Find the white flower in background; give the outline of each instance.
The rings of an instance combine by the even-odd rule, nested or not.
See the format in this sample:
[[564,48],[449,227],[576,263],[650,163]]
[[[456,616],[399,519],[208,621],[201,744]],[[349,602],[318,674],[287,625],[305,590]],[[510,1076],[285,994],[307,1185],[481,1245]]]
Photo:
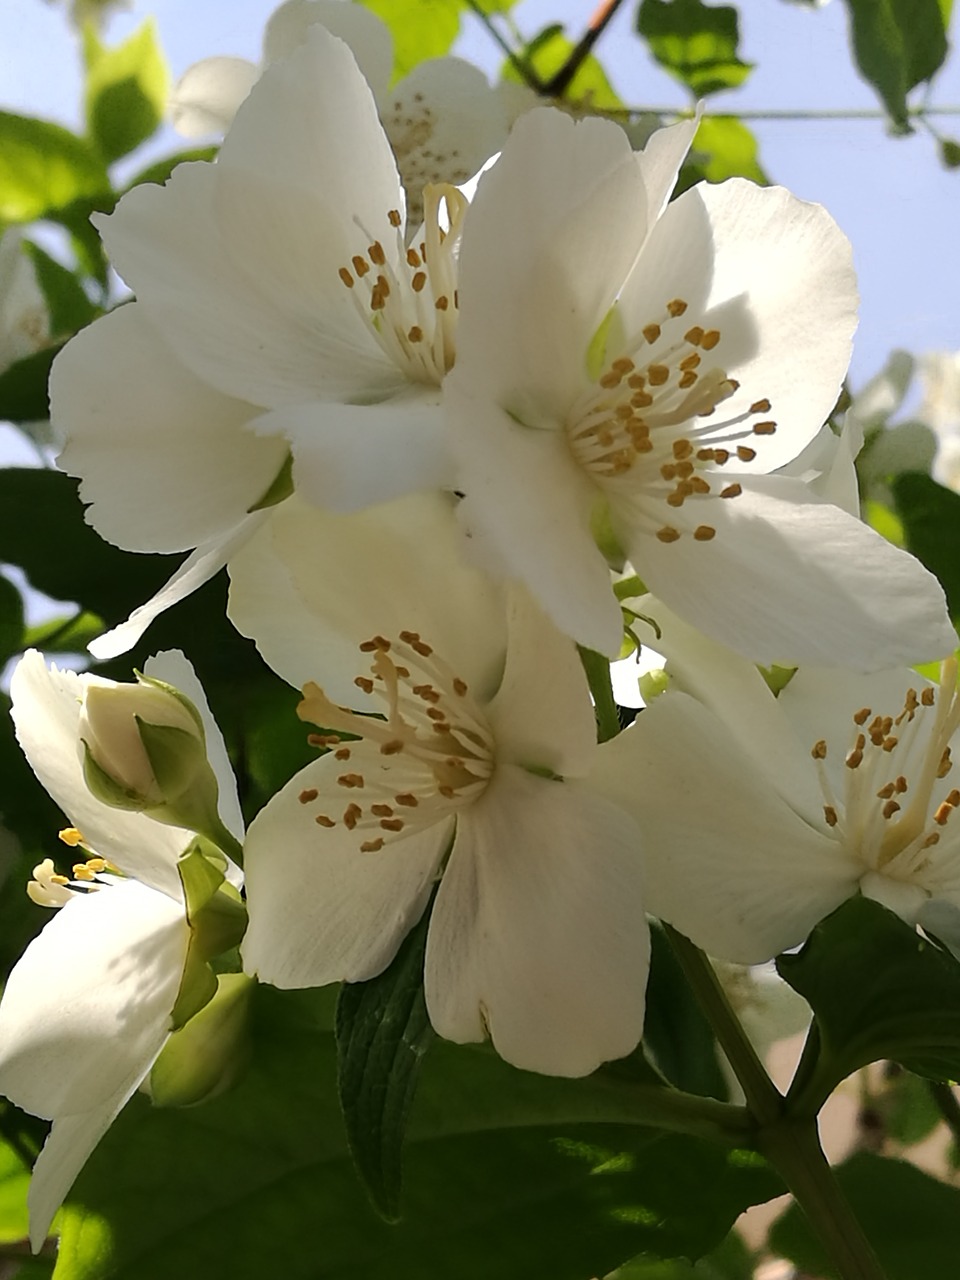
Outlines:
[[[501,87],[492,88],[477,67],[456,57],[426,60],[396,85],[390,85],[393,62],[392,40],[387,26],[369,10],[345,0],[288,0],[273,13],[263,33],[262,68],[290,54],[304,42],[309,28],[318,22],[349,45],[373,93],[386,134],[394,152],[407,199],[407,224],[414,229],[423,215],[422,190],[429,183],[460,184],[473,177],[502,144],[508,130],[508,105]],[[171,106],[174,127],[187,138],[225,132],[259,75],[261,69],[240,58],[213,57],[189,67],[173,92]]]
[[32,263],[23,251],[20,232],[12,228],[0,233],[0,372],[16,362],[44,348],[50,341],[48,308],[38,284]]
[[414,246],[404,241],[404,194],[370,91],[346,45],[316,24],[292,56],[268,68],[238,113],[215,164],[183,164],[164,188],[146,183],[128,194],[101,226],[110,257],[138,297],[81,333],[56,361],[51,384],[52,416],[66,443],[59,465],[80,479],[91,522],[107,539],[130,550],[169,551],[198,548],[158,599],[95,650],[104,657],[133,643],[154,614],[216,572],[264,517],[255,508],[289,491],[283,460],[292,449],[294,484],[311,501],[349,509],[448,482],[451,474],[441,429],[440,383],[454,359],[457,312],[456,259],[466,201],[451,185],[428,189],[426,222]]
[[960,352],[946,353],[927,353],[919,358],[919,373],[923,399],[916,415],[920,421],[928,425],[936,437],[938,448],[932,471],[933,476],[940,483],[960,493]]
[[[12,713],[19,742],[38,777],[73,825],[60,835],[66,844],[84,849],[87,857],[74,866],[72,876],[59,875],[48,857],[36,869],[28,890],[35,903],[58,910],[14,967],[0,1000],[0,1091],[25,1110],[54,1122],[35,1167],[29,1195],[31,1241],[35,1251],[42,1246],[54,1215],[87,1158],[154,1063],[172,1031],[172,1014],[181,989],[191,936],[177,863],[195,839],[195,832],[155,822],[142,813],[124,812],[97,800],[86,786],[80,737],[82,702],[91,686],[105,691],[113,683],[44,666],[43,656],[32,650],[20,662],[11,681]],[[193,670],[180,653],[168,652],[147,661],[145,674],[171,682],[190,696],[203,721],[211,763],[218,777],[222,820],[236,837],[242,838],[242,822],[226,751]],[[228,863],[227,878],[238,885],[240,871]]]
[[906,669],[859,675],[828,669],[799,669],[775,698],[761,674],[745,660],[698,635],[649,598],[636,606],[657,619],[672,684],[612,743],[594,783],[634,813],[645,836],[648,908],[716,956],[744,963],[759,963],[803,942],[815,924],[850,896],[861,893],[882,903],[911,924],[927,925],[952,945],[960,945],[960,819],[951,818],[960,801],[952,758],[960,722],[956,660],[944,661],[939,686]]
[[947,653],[953,642],[939,585],[917,563],[794,477],[769,474],[795,458],[817,433],[835,403],[849,356],[857,300],[848,242],[825,211],[777,188],[761,189],[743,180],[698,186],[665,205],[693,131],[692,121],[660,132],[636,155],[615,125],[538,110],[520,118],[495,166],[480,178],[461,254],[458,361],[444,388],[457,453],[466,525],[493,565],[524,580],[556,622],[582,643],[613,656],[619,649],[622,621],[599,540],[617,545],[645,583],[689,621],[760,662],[830,661],[866,668]]
[[853,432],[860,442],[857,463],[861,491],[866,499],[876,499],[889,506],[892,502],[887,482],[891,477],[906,471],[919,471],[930,474],[937,451],[937,438],[921,413],[900,422],[892,421],[902,408],[912,384],[916,368],[914,357],[902,350],[894,350],[881,370],[852,399],[844,415],[844,432]]
[[439,879],[427,940],[424,977],[427,1011],[438,1034],[461,1043],[491,1038],[501,1056],[521,1068],[576,1077],[632,1050],[641,1034],[649,951],[637,830],[632,818],[581,781],[598,751],[591,703],[575,647],[548,622],[521,588],[504,593],[481,574],[459,564],[459,535],[450,502],[439,496],[419,496],[349,516],[333,516],[290,500],[231,565],[231,617],[241,630],[254,636],[267,662],[305,692],[299,715],[319,728],[314,742],[331,750],[299,773],[256,817],[244,848],[249,926],[243,947],[245,971],[284,989],[369,979],[384,970],[424,910]]

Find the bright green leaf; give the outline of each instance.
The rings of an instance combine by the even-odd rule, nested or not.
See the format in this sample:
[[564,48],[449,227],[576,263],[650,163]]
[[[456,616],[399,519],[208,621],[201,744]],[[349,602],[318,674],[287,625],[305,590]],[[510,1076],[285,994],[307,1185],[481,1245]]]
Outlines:
[[945,592],[951,617],[955,622],[960,620],[960,495],[940,485],[928,476],[918,472],[906,472],[894,477],[892,487],[897,513],[902,521],[906,547],[938,578]]
[[30,1178],[29,1167],[7,1143],[0,1141],[0,1244],[9,1244],[25,1239],[28,1233],[28,1221],[26,1196]]
[[762,185],[768,185],[769,179],[759,163],[757,140],[748,126],[734,116],[707,116],[702,119],[694,139],[693,152],[699,157],[698,176],[710,182],[720,182],[732,176],[744,177]]
[[[593,112],[622,113],[625,105],[613,88],[600,62],[591,53],[581,63],[569,84],[560,95],[565,102]],[[552,24],[539,33],[522,52],[521,60],[529,66],[543,85],[548,86],[553,78],[563,69],[576,45],[566,37],[562,25]],[[500,72],[503,79],[523,83],[523,79],[513,64],[507,61]]]
[[[835,1170],[841,1187],[873,1247],[888,1280],[945,1280],[956,1275],[960,1246],[960,1190],[944,1184],[904,1162],[860,1152]],[[836,1276],[801,1212],[794,1205],[773,1226],[770,1237],[770,1249],[796,1263],[805,1274],[828,1277]]]
[[741,60],[738,53],[739,37],[739,17],[736,9],[730,6],[710,6],[699,0],[642,0],[637,17],[637,31],[645,38],[656,61],[667,71],[687,87],[695,98],[742,85],[753,66]]
[[297,1280],[424,1280],[425,1275],[470,1280],[530,1280],[532,1275],[567,1280],[603,1275],[641,1251],[655,1256],[700,1255],[719,1245],[742,1208],[782,1192],[782,1184],[757,1156],[630,1124],[630,1089],[602,1074],[580,1081],[556,1080],[510,1069],[488,1049],[437,1044],[426,1059],[405,1148],[404,1220],[393,1227],[376,1218],[352,1169],[336,1096],[334,1038],[311,1013],[326,1000],[325,992],[281,993],[259,987],[254,993],[254,1055],[248,1075],[231,1093],[188,1111],[155,1111],[136,1096],[90,1159],[65,1209],[57,1276],[66,1280],[167,1280],[172,1275],[223,1275],[239,1280],[276,1276]]
[[50,314],[50,331],[55,337],[62,338],[71,336],[81,328],[90,323],[98,314],[98,309],[89,299],[76,275],[58,262],[37,245],[27,241],[24,246],[33,261],[37,281],[42,291]]
[[147,19],[125,42],[113,48],[103,47],[90,24],[85,30],[84,47],[87,66],[85,105],[88,132],[108,163],[127,155],[154,133],[162,122],[170,90],[170,73],[157,38],[156,25],[153,19]]
[[422,1059],[435,1036],[427,1015],[423,993],[423,964],[429,917],[429,909],[384,973],[367,982],[342,985],[337,1010],[338,1086],[350,1148],[359,1172],[379,1213],[388,1221],[400,1220],[401,1156],[408,1113],[418,1081]]
[[0,221],[11,223],[29,222],[66,208],[78,200],[101,196],[110,191],[110,182],[101,158],[90,144],[61,126],[41,120],[0,111]]
[[104,622],[98,615],[81,611],[74,614],[51,619],[28,629],[24,637],[24,648],[37,648],[49,654],[72,653],[83,653],[90,642],[105,630]]
[[400,80],[421,62],[447,54],[458,34],[460,24],[461,0],[358,0],[363,6],[378,16],[389,28],[394,44],[394,80]]
[[815,1017],[814,1034],[819,1051],[815,1060],[805,1055],[793,1092],[799,1109],[812,1115],[839,1082],[866,1064],[890,1058],[917,1073],[938,1080],[960,1079],[960,963],[879,904],[860,896],[847,901],[814,929],[800,953],[780,956],[776,965],[782,977],[811,1004]]
[[947,50],[944,13],[938,0],[846,0],[850,16],[851,40],[856,64],[861,74],[877,91],[895,127],[903,133],[911,132],[906,95],[916,85],[931,78],[943,63]]

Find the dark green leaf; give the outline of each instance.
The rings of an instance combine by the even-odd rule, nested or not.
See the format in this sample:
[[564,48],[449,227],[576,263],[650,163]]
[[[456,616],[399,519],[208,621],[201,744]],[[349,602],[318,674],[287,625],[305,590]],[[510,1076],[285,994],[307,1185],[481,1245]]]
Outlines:
[[111,191],[96,200],[81,200],[51,215],[52,219],[64,227],[70,235],[72,249],[77,258],[80,269],[98,282],[102,289],[106,292],[109,280],[109,268],[98,231],[89,218],[94,211],[107,213],[112,212],[116,199]]
[[84,653],[88,644],[105,630],[103,620],[98,616],[85,611],[51,619],[28,629],[24,637],[24,648],[37,648],[49,654],[72,653]]
[[783,977],[813,1008],[819,1040],[819,1057],[814,1065],[808,1061],[797,1080],[797,1096],[812,1114],[837,1084],[863,1065],[889,1058],[922,1075],[941,1080],[960,1079],[960,964],[949,954],[918,935],[915,930],[878,903],[861,897],[850,899],[817,927],[799,953],[779,957],[777,967]]
[[949,169],[955,169],[960,168],[960,144],[955,140],[948,138],[941,138],[939,141],[939,146],[942,163]]
[[642,0],[637,16],[637,30],[645,38],[656,61],[689,89],[695,98],[738,86],[744,82],[753,66],[739,58],[739,19],[737,10],[729,5],[711,6],[699,0]]
[[64,1280],[167,1280],[172,1275],[224,1275],[236,1280],[281,1276],[286,1280],[410,1280],[447,1276],[462,1280],[530,1280],[531,1275],[571,1280],[603,1275],[640,1251],[656,1256],[699,1255],[718,1245],[743,1207],[782,1192],[782,1184],[756,1156],[631,1125],[629,1089],[595,1077],[582,1081],[553,1080],[510,1069],[489,1050],[437,1044],[427,1057],[406,1140],[403,1222],[392,1227],[376,1218],[352,1169],[336,1097],[334,1038],[310,1012],[326,993],[277,993],[263,987],[254,993],[254,1056],[249,1073],[234,1091],[198,1109],[155,1111],[136,1097],[89,1161],[65,1210],[58,1275]]
[[882,1126],[886,1133],[897,1142],[904,1146],[916,1144],[928,1136],[941,1120],[941,1113],[932,1095],[930,1082],[909,1072],[897,1069],[897,1074],[888,1082],[884,1093],[874,1104],[879,1108]]
[[0,374],[0,419],[17,423],[38,421],[49,416],[49,402],[47,388],[51,365],[62,344],[38,351],[11,365]]
[[911,132],[906,95],[916,85],[931,78],[942,64],[947,52],[944,16],[938,0],[846,0],[850,16],[851,38],[856,64],[861,74],[877,91],[895,127],[902,132]]
[[389,27],[394,46],[394,79],[398,80],[407,75],[420,62],[447,54],[459,33],[461,0],[360,0],[363,6],[378,16]]
[[110,182],[101,158],[87,142],[61,126],[41,120],[0,111],[0,221],[15,223],[29,222],[64,208],[85,197],[94,197],[110,190]]
[[695,1263],[691,1263],[683,1259],[663,1260],[636,1259],[617,1270],[608,1280],[754,1280],[755,1263],[739,1235],[734,1232],[730,1234],[719,1248]]
[[0,574],[0,668],[12,657],[21,651],[24,631],[24,616],[23,603],[19,590],[6,576]]
[[38,283],[44,295],[50,315],[50,333],[56,337],[61,338],[69,337],[92,321],[98,314],[98,309],[89,299],[81,283],[75,274],[54,259],[37,245],[27,241],[24,247],[32,259]]
[[709,1024],[694,998],[672,949],[658,924],[651,927],[652,959],[648,989],[643,1041],[646,1051],[666,1077],[678,1088],[722,1100],[728,1099],[728,1089],[719,1064],[716,1042]]
[[893,478],[892,487],[897,512],[902,522],[907,547],[939,580],[945,592],[951,617],[955,622],[960,620],[960,495],[940,485],[929,476],[916,472],[905,472]]
[[[956,1274],[960,1247],[960,1191],[935,1180],[910,1164],[859,1152],[836,1170],[839,1183],[876,1252],[888,1280],[946,1280]],[[801,1212],[794,1206],[772,1226],[770,1248],[797,1264],[805,1274],[827,1277],[836,1276]]]
[[109,164],[126,155],[155,133],[163,120],[170,88],[169,71],[157,38],[155,21],[148,19],[123,43],[113,48],[106,48],[100,42],[91,24],[85,28],[84,49],[87,66],[85,102],[88,132]]
[[[562,95],[565,101],[599,113],[624,111],[624,104],[613,88],[600,62],[591,53],[582,62]],[[532,69],[542,84],[548,84],[555,75],[562,70],[575,46],[566,36],[562,25],[552,24],[539,33],[522,52],[521,60]],[[501,73],[503,79],[522,83],[523,79],[513,64],[509,61],[504,64]]]
[[400,1220],[401,1157],[408,1114],[418,1080],[422,1060],[434,1037],[423,997],[423,965],[430,909],[410,934],[386,972],[367,982],[343,985],[337,1006],[336,1033],[338,1056],[338,1086],[350,1148],[360,1175],[378,1212],[388,1221]]

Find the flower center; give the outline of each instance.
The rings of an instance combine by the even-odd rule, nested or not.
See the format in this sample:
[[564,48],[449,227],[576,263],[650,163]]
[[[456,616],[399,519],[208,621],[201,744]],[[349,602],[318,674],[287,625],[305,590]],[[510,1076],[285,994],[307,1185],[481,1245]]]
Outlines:
[[[388,256],[380,240],[373,240],[364,254],[353,255],[350,266],[339,267],[339,278],[350,292],[358,311],[383,351],[411,381],[438,386],[455,361],[455,336],[458,307],[458,253],[467,201],[457,188],[446,183],[424,187],[423,238],[417,246],[405,246],[400,211],[391,209],[387,216],[395,238],[395,252]],[[448,228],[440,226],[440,205],[445,205]]]
[[[341,825],[366,837],[358,845],[362,852],[378,852],[390,839],[433,824],[480,797],[494,771],[494,742],[488,725],[467,686],[416,632],[402,630],[394,641],[378,635],[358,646],[363,654],[373,655],[368,674],[358,675],[354,682],[365,694],[378,696],[386,705],[385,719],[362,715],[332,703],[317,684],[307,683],[298,713],[302,720],[357,736],[361,742],[344,742],[339,733],[310,736],[312,745],[334,748],[335,759],[344,763],[345,771],[337,777],[337,784],[353,794],[338,819],[323,811],[315,816],[315,822],[326,829]],[[308,787],[298,797],[303,805],[313,804],[320,792]]]
[[777,424],[769,418],[771,401],[759,398],[742,414],[710,422],[718,407],[739,389],[739,383],[707,360],[722,338],[720,329],[707,329],[683,319],[689,304],[678,298],[666,303],[662,316],[646,324],[620,355],[607,365],[573,408],[566,429],[573,456],[600,486],[608,491],[648,498],[666,505],[668,512],[657,511],[651,529],[662,543],[676,542],[688,525],[697,541],[710,541],[717,531],[711,526],[677,517],[685,502],[707,496],[733,498],[742,493],[739,483],[728,483],[719,470],[734,458],[746,464],[757,456],[748,439],[775,434]]
[[930,850],[940,842],[953,811],[960,806],[960,792],[944,781],[952,768],[950,740],[960,725],[960,699],[957,692],[957,661],[951,658],[942,664],[939,688],[908,689],[902,709],[894,716],[876,713],[867,706],[854,713],[852,736],[844,758],[842,797],[835,795],[824,764],[829,747],[825,739],[815,743],[811,752],[819,773],[826,821],[850,853],[859,858],[867,868],[898,880],[908,880],[931,864]]
[[[119,873],[103,858],[93,854],[87,861],[73,865],[73,878],[57,873],[52,859],[48,858],[33,868],[33,878],[27,883],[27,894],[35,904],[50,908],[61,908],[76,895],[93,892],[110,883]],[[59,833],[59,838],[72,849],[78,846],[88,849],[81,834],[76,828],[67,828]]]

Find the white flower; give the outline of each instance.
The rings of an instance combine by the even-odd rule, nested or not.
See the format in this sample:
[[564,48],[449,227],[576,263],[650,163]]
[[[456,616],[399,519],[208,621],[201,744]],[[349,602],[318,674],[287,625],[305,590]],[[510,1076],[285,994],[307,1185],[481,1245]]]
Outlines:
[[[39,1250],[56,1211],[94,1147],[151,1068],[172,1031],[172,1013],[180,991],[191,935],[176,863],[194,839],[194,832],[154,822],[143,814],[119,811],[96,800],[85,786],[79,736],[82,693],[90,678],[44,666],[42,655],[32,650],[20,662],[11,681],[13,713],[18,739],[34,771],[74,825],[61,834],[66,844],[82,846],[90,856],[74,866],[73,878],[56,874],[51,858],[38,865],[28,891],[35,902],[59,910],[15,965],[0,1000],[0,1091],[25,1110],[54,1122],[35,1167],[29,1194],[31,1242]],[[219,778],[222,816],[234,835],[243,836],[235,786],[222,742],[192,669],[180,653],[166,653],[148,661],[144,671],[186,690],[203,718],[212,762]],[[228,865],[228,878],[238,883],[238,869]]]
[[12,228],[0,233],[0,372],[16,362],[46,347],[50,340],[48,310],[31,263],[23,251],[20,232]]
[[916,416],[933,431],[938,446],[932,474],[939,483],[960,492],[960,352],[948,353],[937,352],[920,356],[919,367],[923,398]]
[[[393,62],[392,40],[387,26],[371,11],[343,0],[288,0],[273,12],[263,34],[262,67],[288,56],[303,43],[311,26],[318,23],[348,44],[373,93],[385,132],[394,152],[407,199],[408,224],[415,226],[423,215],[422,192],[426,184],[447,183],[458,185],[470,179],[501,146],[507,131],[507,107],[501,87],[492,88],[477,67],[456,57],[426,60],[396,85],[390,85]],[[226,131],[261,70],[239,58],[213,57],[190,66],[174,90],[171,103],[173,125],[187,138]]]
[[250,926],[243,945],[245,971],[283,988],[370,979],[385,968],[437,889],[427,940],[424,981],[428,1016],[441,1036],[463,1043],[491,1037],[500,1055],[521,1068],[576,1077],[632,1050],[641,1034],[649,949],[635,824],[582,781],[597,751],[593,712],[575,646],[553,628],[521,589],[504,596],[482,573],[461,566],[455,516],[444,497],[420,496],[350,516],[335,516],[289,501],[231,565],[231,617],[282,675],[305,688],[299,715],[324,730],[313,741],[332,749],[297,775],[253,821],[244,850]]
[[831,661],[869,668],[949,651],[953,642],[939,586],[918,564],[794,477],[769,474],[795,457],[816,434],[836,400],[849,355],[857,302],[849,245],[828,214],[778,188],[761,189],[743,180],[695,187],[664,208],[693,129],[692,122],[658,132],[637,156],[615,125],[540,111],[521,117],[495,166],[480,178],[461,255],[459,359],[445,386],[445,400],[459,458],[466,524],[492,557],[527,584],[560,627],[588,646],[614,656],[622,622],[596,532],[610,534],[643,581],[687,620],[758,661]]
[[927,924],[953,944],[960,943],[960,820],[950,820],[960,801],[950,753],[960,724],[956,661],[944,662],[939,687],[908,669],[861,675],[827,669],[800,669],[775,698],[757,669],[700,637],[651,600],[642,607],[657,618],[674,683],[611,746],[596,785],[635,813],[646,840],[649,908],[716,956],[745,963],[758,963],[802,942],[815,924],[848,897],[859,892],[882,903],[911,923]]
[[456,258],[466,201],[453,186],[429,188],[423,232],[409,248],[404,237],[404,192],[369,89],[346,45],[315,24],[303,45],[266,71],[235,118],[216,164],[181,164],[165,188],[146,183],[128,194],[101,227],[110,256],[138,298],[82,332],[56,361],[51,384],[52,416],[66,443],[59,464],[80,479],[91,522],[107,539],[130,550],[198,549],[166,589],[128,628],[97,646],[98,657],[132,644],[152,616],[222,567],[264,517],[257,508],[289,491],[284,459],[293,450],[293,483],[312,502],[350,510],[411,490],[442,486],[451,480],[439,405],[439,386],[454,358],[457,313]]

